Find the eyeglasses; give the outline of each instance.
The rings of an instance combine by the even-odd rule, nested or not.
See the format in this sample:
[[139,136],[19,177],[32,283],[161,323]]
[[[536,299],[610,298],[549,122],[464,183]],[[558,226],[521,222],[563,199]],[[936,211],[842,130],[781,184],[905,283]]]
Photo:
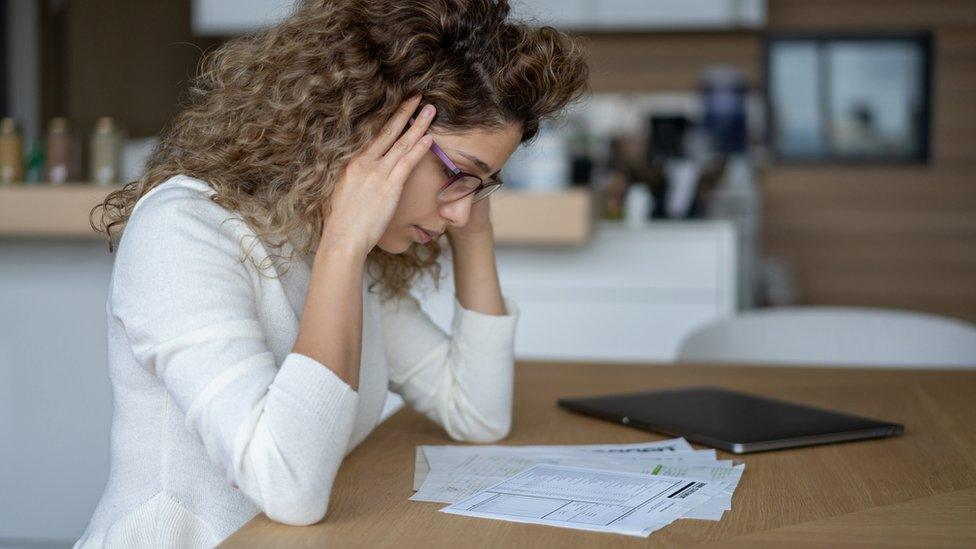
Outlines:
[[[465,172],[459,169],[436,143],[432,141],[430,149],[440,160],[446,169],[445,174],[448,178],[436,197],[441,202],[447,203],[462,199],[473,193],[474,197],[473,203],[483,199],[503,185],[500,181],[494,181],[486,184],[479,176]],[[409,117],[409,124],[412,125],[415,121],[414,117]]]

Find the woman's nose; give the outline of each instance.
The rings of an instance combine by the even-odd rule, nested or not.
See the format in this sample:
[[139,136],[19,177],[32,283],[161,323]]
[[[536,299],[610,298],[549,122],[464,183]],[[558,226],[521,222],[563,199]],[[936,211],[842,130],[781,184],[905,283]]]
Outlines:
[[471,207],[473,203],[473,195],[469,195],[461,199],[440,205],[440,212],[442,217],[446,218],[451,225],[458,226],[462,226],[466,225],[469,219]]

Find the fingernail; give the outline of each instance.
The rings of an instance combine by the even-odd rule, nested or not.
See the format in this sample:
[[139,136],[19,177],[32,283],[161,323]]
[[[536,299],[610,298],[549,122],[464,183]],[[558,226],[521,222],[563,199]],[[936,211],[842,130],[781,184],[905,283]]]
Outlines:
[[433,114],[434,109],[433,105],[429,104],[428,104],[423,107],[421,114],[424,116],[429,116]]

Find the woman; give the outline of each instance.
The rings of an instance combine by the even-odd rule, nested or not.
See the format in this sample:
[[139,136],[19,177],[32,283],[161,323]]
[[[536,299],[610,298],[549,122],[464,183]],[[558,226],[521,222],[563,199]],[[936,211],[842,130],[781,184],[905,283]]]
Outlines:
[[[506,20],[509,8],[505,0],[315,0],[301,3],[287,20],[264,32],[234,40],[206,56],[191,89],[191,102],[178,114],[151,157],[146,175],[106,198],[97,227],[108,234],[111,248],[122,227],[108,301],[110,368],[115,400],[109,481],[88,528],[76,546],[215,546],[259,512],[278,522],[303,526],[325,518],[332,484],[342,459],[377,425],[389,388],[459,441],[488,442],[505,438],[511,426],[513,349],[518,306],[501,292],[495,267],[488,195],[500,182],[498,173],[515,148],[535,136],[541,119],[553,116],[585,93],[587,72],[579,42],[548,27],[534,28]],[[412,280],[426,272],[437,282],[441,234],[445,232],[453,259],[456,292],[451,336],[435,326],[409,291]]]

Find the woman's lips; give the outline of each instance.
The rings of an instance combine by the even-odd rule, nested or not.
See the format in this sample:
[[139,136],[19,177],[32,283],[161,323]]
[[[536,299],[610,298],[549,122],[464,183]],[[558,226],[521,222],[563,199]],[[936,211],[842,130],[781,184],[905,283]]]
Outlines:
[[419,227],[415,225],[414,227],[422,244],[431,241],[434,236]]

